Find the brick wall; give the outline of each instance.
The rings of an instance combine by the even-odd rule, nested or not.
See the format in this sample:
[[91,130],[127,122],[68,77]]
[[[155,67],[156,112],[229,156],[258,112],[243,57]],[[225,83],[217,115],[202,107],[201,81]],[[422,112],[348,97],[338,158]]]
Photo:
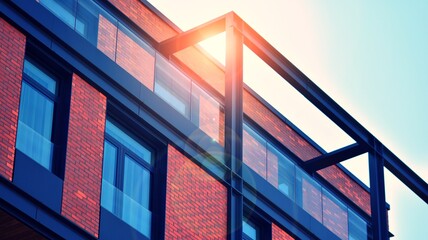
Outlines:
[[253,170],[262,177],[266,180],[266,160],[267,162],[266,142],[261,142],[255,138],[245,130],[243,132],[243,163],[245,164]]
[[11,181],[12,179],[14,160],[16,135],[18,116],[19,103],[21,88],[23,63],[25,52],[26,37],[16,29],[5,21],[4,19],[0,18],[0,175]]
[[320,222],[322,223],[322,203],[321,201],[322,195],[319,187],[317,187],[313,186],[310,182],[304,179],[302,179],[302,205],[303,209]]
[[72,83],[72,88],[68,137],[66,159],[65,174],[63,188],[62,210],[61,214],[69,219],[93,235],[98,237],[102,169],[103,149],[106,106],[106,97],[74,73]]
[[159,42],[169,38],[176,35],[176,31],[167,24],[159,17],[142,4],[139,0],[109,0],[112,4],[145,31],[154,39]]
[[99,27],[97,48],[101,51],[139,81],[152,91],[154,86],[154,68],[155,60],[154,56],[149,53],[141,46],[126,34],[120,30],[107,19],[100,15],[99,22]]
[[271,151],[268,150],[267,153],[267,178],[268,182],[274,186],[274,187],[278,188],[278,182],[279,178],[278,173],[278,156]]
[[150,54],[142,47],[120,30],[119,29],[117,39],[116,60],[117,64],[123,68],[143,84],[153,92],[154,86],[154,67],[155,61],[154,57]]
[[353,202],[368,214],[371,215],[370,197],[370,193],[364,189],[358,184],[354,181],[342,170],[338,167],[334,165],[324,169],[318,171],[319,174],[336,188],[346,196]]
[[97,48],[103,52],[105,54],[111,59],[116,62],[116,55],[117,33],[118,28],[107,19],[101,15],[99,15],[99,19],[98,34]]
[[199,128],[205,132],[209,136],[223,146],[224,144],[224,112],[219,109],[219,104],[213,101],[210,97],[204,94],[200,94],[198,100],[199,98]]
[[[178,32],[166,23],[138,0],[109,0],[112,4],[152,37],[155,41],[160,42],[175,36]],[[224,70],[215,64],[210,60],[200,51],[194,47],[190,47],[174,54],[175,59],[185,64],[190,69],[211,85],[220,93],[224,95],[225,88],[224,85],[224,78],[225,80]]]
[[167,191],[166,196],[166,214],[165,239],[226,239],[227,231],[227,188],[190,160],[173,147],[169,145],[168,150]]
[[293,240],[294,238],[292,237],[286,232],[280,228],[280,227],[273,223],[272,226],[272,240]]
[[348,221],[347,210],[342,208],[337,204],[330,198],[324,195],[323,194],[322,200],[323,198],[323,207],[322,205],[323,213],[323,224],[331,231],[336,234],[339,238],[344,239],[348,239]]
[[280,142],[286,147],[303,160],[308,160],[320,155],[320,153],[299,135],[287,125],[282,121],[259,101],[248,92],[244,90],[243,100],[244,104],[243,105],[244,113],[246,114]]

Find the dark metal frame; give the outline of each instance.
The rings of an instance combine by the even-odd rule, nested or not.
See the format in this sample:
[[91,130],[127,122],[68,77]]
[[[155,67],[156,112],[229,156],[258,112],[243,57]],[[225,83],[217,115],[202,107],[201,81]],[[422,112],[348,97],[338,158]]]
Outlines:
[[[167,56],[194,45],[203,40],[222,32],[226,32],[226,83],[225,106],[225,126],[227,130],[225,137],[225,153],[228,158],[232,172],[230,177],[234,191],[242,190],[242,179],[235,183],[235,175],[240,176],[242,172],[240,166],[242,158],[242,126],[243,122],[242,113],[242,87],[243,83],[242,74],[243,59],[242,50],[244,44],[266,63],[345,132],[356,141],[356,143],[307,161],[304,165],[305,169],[311,173],[364,153],[369,152],[369,167],[370,175],[373,236],[377,239],[385,239],[389,237],[387,228],[384,175],[384,166],[424,201],[428,203],[428,184],[412,170],[340,106],[270,44],[238,16],[232,12],[209,22],[177,35],[160,43],[156,48]],[[230,229],[238,229],[242,227],[237,219],[231,218]],[[229,209],[236,212],[242,214],[242,209]],[[232,200],[237,198],[233,193],[228,195]]]

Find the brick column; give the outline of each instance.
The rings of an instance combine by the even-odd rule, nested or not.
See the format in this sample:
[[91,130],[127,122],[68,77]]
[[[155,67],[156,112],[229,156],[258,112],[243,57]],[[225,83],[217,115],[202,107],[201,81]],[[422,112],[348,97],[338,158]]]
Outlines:
[[0,175],[11,181],[12,178],[15,154],[15,147],[19,105],[22,79],[22,73],[25,51],[26,37],[20,32],[4,20],[0,18]]
[[69,219],[96,237],[98,237],[99,227],[100,203],[100,198],[102,175],[102,167],[104,135],[106,108],[106,97],[74,73],[73,76],[68,137],[67,148],[65,174],[63,192],[62,210],[61,214]]

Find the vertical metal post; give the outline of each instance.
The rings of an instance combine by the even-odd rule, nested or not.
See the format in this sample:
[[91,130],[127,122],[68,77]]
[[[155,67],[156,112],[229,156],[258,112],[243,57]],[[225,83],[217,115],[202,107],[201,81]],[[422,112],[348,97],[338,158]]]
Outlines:
[[241,168],[243,152],[242,146],[243,118],[243,37],[239,29],[240,19],[234,13],[230,13],[227,17],[226,22],[226,61],[225,84],[225,151],[226,161],[230,167],[229,178],[231,186],[228,191],[228,231],[229,239],[233,240],[238,239],[242,239],[242,227],[243,205],[242,189],[243,185]]
[[374,145],[375,151],[369,151],[369,163],[370,185],[370,190],[371,212],[372,221],[373,239],[389,239],[389,235],[387,223],[387,214],[385,193],[384,170],[384,158],[378,153],[382,151],[382,145],[375,141]]

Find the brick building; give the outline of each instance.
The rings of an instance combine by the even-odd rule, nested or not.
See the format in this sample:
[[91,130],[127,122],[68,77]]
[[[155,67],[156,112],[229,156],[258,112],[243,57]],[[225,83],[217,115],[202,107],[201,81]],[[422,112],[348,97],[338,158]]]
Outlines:
[[[0,239],[376,239],[389,237],[383,179],[384,164],[426,202],[427,194],[426,183],[414,173],[235,14],[231,13],[184,33],[145,0],[13,0],[0,3]],[[354,139],[356,143],[328,154],[252,90],[242,83],[242,47],[244,43],[279,73],[292,79],[292,84]],[[231,49],[227,54],[226,66],[220,65],[195,44],[207,36],[225,31]],[[366,152],[370,154],[371,191],[338,163]]]

